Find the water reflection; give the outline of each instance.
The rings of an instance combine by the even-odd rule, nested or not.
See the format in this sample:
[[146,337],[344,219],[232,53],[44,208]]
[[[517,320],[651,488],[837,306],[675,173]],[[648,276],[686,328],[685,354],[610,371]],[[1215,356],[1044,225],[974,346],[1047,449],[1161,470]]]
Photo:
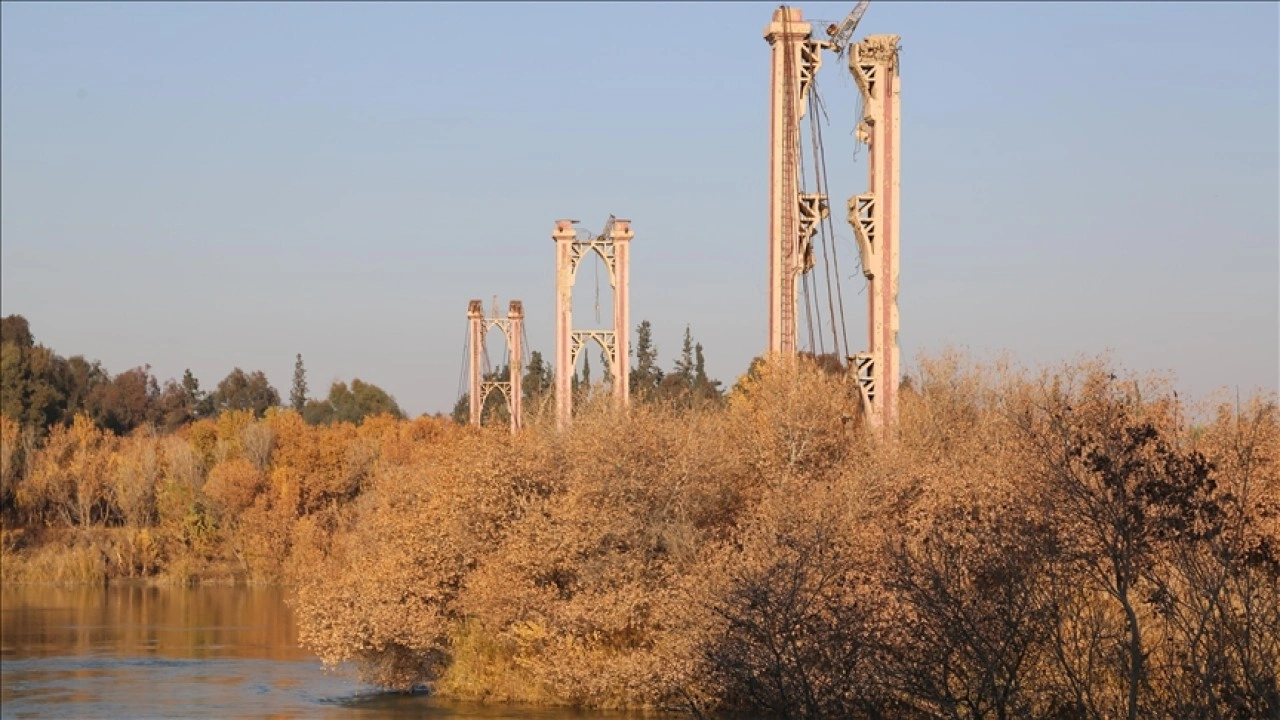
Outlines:
[[364,720],[403,718],[508,718],[558,720],[571,717],[604,718],[605,714],[447,704],[419,695],[408,696],[382,692],[357,682],[351,673],[326,673],[313,655],[297,646],[295,624],[281,589],[268,587],[212,587],[192,588],[19,586],[0,589],[0,717],[149,718],[357,718]]
[[0,628],[0,652],[5,656],[91,655],[101,653],[124,657],[157,655],[188,659],[243,658],[290,661],[314,659],[310,654],[297,647],[295,623],[280,588],[240,587],[212,587],[193,589],[145,587],[73,587],[19,586],[0,590],[3,612]]

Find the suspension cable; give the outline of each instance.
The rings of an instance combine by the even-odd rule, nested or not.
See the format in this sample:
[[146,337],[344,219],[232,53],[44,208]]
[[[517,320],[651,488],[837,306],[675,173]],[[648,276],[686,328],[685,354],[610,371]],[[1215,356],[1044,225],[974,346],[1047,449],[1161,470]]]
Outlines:
[[[839,350],[842,335],[836,324],[836,311],[833,294],[830,258],[829,239],[825,219],[820,219],[818,227],[822,242],[824,273],[825,274],[830,323],[833,336],[833,350]],[[822,166],[818,138],[820,134],[820,124],[817,114],[818,96],[816,78],[810,87],[811,104],[815,106],[810,115],[810,137],[814,158],[814,167],[816,190],[820,195],[826,195],[827,191],[821,170]]]
[[[797,268],[797,274],[801,282],[801,290],[804,300],[810,351],[819,354],[818,348],[822,345],[822,328],[821,305],[816,305],[817,322],[814,321],[816,287],[810,292],[812,286],[816,285],[809,273]],[[807,176],[801,144],[798,137],[794,149],[795,150],[797,177],[796,187],[798,196],[793,200],[797,209],[799,205],[799,195],[806,194]],[[798,220],[793,226],[794,235],[792,239],[798,250],[802,241],[809,239],[800,237],[800,228]],[[805,255],[799,254],[799,262],[803,265]],[[815,328],[817,332],[817,341],[815,344]],[[800,130],[797,126],[796,133],[800,135]]]
[[600,295],[599,272],[600,265],[602,261],[598,253],[590,253],[593,257],[594,278],[595,288],[595,320],[597,327],[601,324],[600,316]]
[[521,324],[521,351],[520,364],[522,370],[527,368],[531,361],[531,350],[528,345],[527,334],[523,321]]
[[[822,222],[822,226],[827,232],[823,233],[824,247],[824,267],[826,263],[827,240],[829,236],[831,261],[834,269],[836,299],[839,307],[839,331],[836,330],[835,307],[831,308],[833,333],[837,352],[843,344],[845,357],[849,356],[848,333],[843,300],[842,286],[838,263],[838,244],[836,240],[833,220],[829,212]],[[818,175],[821,193],[826,194],[829,188],[825,149],[822,132],[822,123],[817,122],[816,111],[813,115],[813,136],[815,156],[815,171]],[[817,90],[816,79],[813,88],[813,103],[827,121],[825,107]],[[828,300],[831,301],[832,268],[827,266]]]
[[487,376],[491,375],[493,370],[489,356],[487,338],[489,328],[488,325],[488,318],[486,317],[482,326],[482,332],[480,337],[481,341],[482,371],[482,380]]
[[[816,355],[825,354],[825,340],[822,328],[824,324],[821,302],[817,299],[817,280],[811,277],[811,272],[800,270],[796,273],[800,276],[806,307],[806,316],[808,324],[809,350]],[[792,148],[796,158],[797,182],[797,195],[807,194],[808,175],[806,171],[805,160],[801,139],[803,134],[798,117],[794,131],[796,135]],[[801,243],[808,242],[812,246],[812,237],[801,238],[799,220],[793,226],[794,234],[793,241],[798,251],[802,247]],[[802,266],[805,261],[805,255],[801,252],[798,259]],[[799,196],[794,201],[797,210],[799,205]],[[816,181],[817,164],[813,167]],[[811,80],[810,93],[813,86]]]
[[468,319],[468,325],[464,334],[464,340],[462,345],[463,351],[463,356],[457,392],[456,399],[460,400],[463,394],[463,387],[467,382],[467,375],[469,367],[469,358],[470,322]]

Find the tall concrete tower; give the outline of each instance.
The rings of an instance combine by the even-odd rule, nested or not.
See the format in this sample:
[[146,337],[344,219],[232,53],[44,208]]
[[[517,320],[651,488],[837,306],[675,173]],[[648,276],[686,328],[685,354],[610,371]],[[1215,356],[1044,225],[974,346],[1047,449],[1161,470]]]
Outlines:
[[798,350],[798,281],[814,264],[812,238],[828,210],[825,196],[800,194],[800,123],[808,108],[808,91],[821,64],[822,44],[812,40],[811,24],[804,22],[800,9],[783,7],[774,11],[771,23],[765,28],[764,37],[771,46],[770,192],[769,201],[769,350],[771,354],[794,355]]
[[[558,220],[552,236],[556,246],[556,341],[555,382],[557,428],[564,429],[570,424],[573,409],[572,380],[577,359],[584,346],[595,340],[608,358],[613,391],[620,404],[625,406],[629,401],[629,244],[634,235],[630,228],[630,221],[610,217],[604,232],[593,238],[579,240],[574,220]],[[614,296],[613,330],[574,330],[572,322],[572,290],[577,270],[583,258],[590,252],[595,252],[605,264]]]
[[867,417],[886,432],[896,423],[900,372],[898,333],[899,244],[900,88],[898,53],[899,35],[873,35],[849,47],[849,68],[863,96],[864,115],[857,128],[858,141],[869,144],[869,192],[849,198],[848,217],[860,247],[863,273],[869,279],[868,351],[854,356],[854,367]]
[[[468,308],[469,332],[469,382],[470,424],[480,426],[484,402],[490,393],[496,391],[503,395],[509,412],[512,433],[520,430],[522,423],[522,344],[524,315],[521,300],[511,300],[506,318],[501,318],[495,303],[494,314],[490,317],[485,317],[481,300],[470,300]],[[504,335],[508,346],[510,375],[508,380],[483,381],[482,364],[488,331],[496,326]]]

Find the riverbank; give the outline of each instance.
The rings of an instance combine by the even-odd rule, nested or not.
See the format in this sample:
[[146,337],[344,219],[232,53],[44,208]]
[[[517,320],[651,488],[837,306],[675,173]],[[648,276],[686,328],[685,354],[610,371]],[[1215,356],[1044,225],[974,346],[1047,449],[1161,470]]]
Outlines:
[[165,557],[152,529],[146,528],[2,528],[0,532],[0,585],[64,585],[213,586],[275,584],[258,581],[245,569],[225,560],[210,561],[185,557],[169,560]]

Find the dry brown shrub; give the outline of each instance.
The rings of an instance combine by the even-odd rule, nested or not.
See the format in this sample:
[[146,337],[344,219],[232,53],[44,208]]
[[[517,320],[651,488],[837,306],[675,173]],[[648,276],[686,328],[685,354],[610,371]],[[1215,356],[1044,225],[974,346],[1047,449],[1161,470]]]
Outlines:
[[[1105,361],[1086,360],[1033,374],[948,353],[926,361],[902,395],[901,424],[888,440],[861,429],[851,383],[802,362],[766,364],[744,380],[726,407],[681,411],[641,404],[619,413],[602,393],[581,404],[567,433],[535,418],[520,435],[424,421],[311,428],[277,417],[270,488],[245,515],[242,541],[292,549],[279,573],[300,579],[298,614],[303,642],[331,664],[355,659],[371,680],[401,689],[427,683],[447,696],[603,707],[679,707],[701,713],[732,709],[811,717],[1265,716],[1272,712],[1280,614],[1274,558],[1277,542],[1277,424],[1274,405],[1226,414],[1189,432],[1184,409],[1163,379],[1122,377]],[[1114,561],[1135,568],[1117,576]]]
[[[299,584],[300,640],[329,664],[350,660],[361,661],[366,676],[391,687],[406,688],[433,678],[443,666],[452,624],[458,619],[456,599],[466,573],[473,569],[477,558],[495,541],[495,533],[510,510],[503,501],[504,488],[485,472],[492,457],[485,436],[468,432],[452,443],[433,447],[432,461],[383,471],[370,482],[375,490],[357,498],[350,532],[336,540],[329,560]],[[340,472],[342,455],[334,463]]]
[[18,494],[17,500],[20,507],[37,517],[45,518],[56,517],[66,524],[86,527],[106,521],[109,506],[111,458],[118,440],[113,434],[100,430],[87,416],[77,415],[70,427],[56,426],[52,428],[43,448],[35,454],[28,481]]
[[876,705],[880,690],[873,681],[885,612],[884,596],[876,582],[879,533],[864,521],[860,494],[842,484],[791,478],[770,489],[730,541],[713,549],[698,570],[702,594],[697,605],[705,629],[697,646],[698,662],[681,694],[693,709],[704,711],[718,709],[747,710],[783,717],[852,717]]
[[247,457],[244,441],[244,430],[256,424],[256,416],[252,410],[228,410],[220,413],[216,419],[216,444],[214,448],[214,457],[219,463]]
[[260,470],[244,457],[219,463],[211,470],[203,489],[204,493],[215,505],[223,517],[229,520],[236,518],[254,503],[258,495],[265,488],[265,480]]
[[203,486],[206,468],[200,455],[191,442],[179,436],[169,436],[162,439],[160,443],[161,467],[162,481],[177,484],[196,490]]
[[300,445],[286,462],[301,472],[301,494],[304,513],[309,513],[334,504],[352,500],[357,495],[361,475],[351,472],[348,455],[352,442],[356,436],[356,427],[347,423],[336,424],[309,428]]
[[420,417],[412,420],[392,422],[387,414],[372,418],[366,418],[360,429],[361,434],[377,435],[382,462],[392,465],[406,465],[412,462],[418,453],[428,448],[433,444],[444,439],[447,433],[456,427],[451,421],[425,417]]
[[856,408],[854,383],[825,371],[815,363],[804,358],[790,360],[778,358],[762,363],[754,376],[745,377],[729,402],[727,431],[742,451],[749,466],[765,483],[791,475],[817,476],[836,469],[849,454],[859,421]]
[[337,527],[333,519],[347,515],[346,510],[324,511],[301,517],[301,475],[295,468],[277,467],[271,472],[265,489],[240,519],[237,535],[248,569],[256,580],[293,582],[322,563],[332,536]]
[[265,472],[268,467],[275,439],[272,427],[264,422],[253,422],[244,426],[240,432],[240,444],[243,455],[249,461],[260,471]]
[[179,431],[178,436],[186,438],[199,459],[202,467],[211,468],[219,462],[218,449],[219,427],[215,421],[208,419],[201,419]]
[[278,467],[302,467],[301,458],[307,451],[311,429],[297,412],[291,410],[274,408],[267,411],[261,423],[270,429],[274,439],[275,445],[271,459],[272,464]]
[[157,489],[161,481],[162,463],[159,438],[150,430],[141,430],[120,442],[120,449],[113,459],[111,492],[113,501],[124,524],[136,528],[151,526],[155,518]]
[[677,585],[690,570],[706,537],[726,534],[743,504],[737,486],[746,474],[725,439],[723,418],[714,414],[685,414],[680,421],[667,412],[641,407],[623,415],[598,404],[579,413],[572,434],[521,442],[505,473],[535,492],[521,496],[523,511],[507,528],[503,542],[488,553],[468,582],[464,602],[480,626],[512,656],[538,692],[561,703],[613,707],[656,706],[678,683],[672,676],[671,635],[680,631],[677,606],[685,600]]

